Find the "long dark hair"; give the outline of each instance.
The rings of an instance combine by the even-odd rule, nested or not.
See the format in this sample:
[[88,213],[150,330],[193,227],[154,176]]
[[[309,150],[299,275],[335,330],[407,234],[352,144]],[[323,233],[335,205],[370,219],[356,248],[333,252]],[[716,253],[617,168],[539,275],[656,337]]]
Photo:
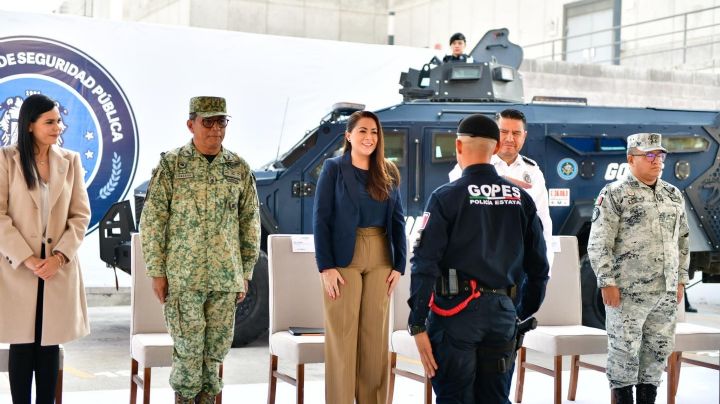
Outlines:
[[[375,121],[378,131],[378,139],[375,150],[370,156],[369,172],[367,186],[368,193],[374,200],[383,201],[388,199],[393,185],[398,186],[400,182],[400,174],[395,164],[384,158],[384,134],[378,117],[373,112],[367,111],[356,111],[348,117],[346,131],[351,132],[362,118],[370,118]],[[344,146],[344,152],[350,152],[352,148],[351,144],[346,136]]]
[[20,161],[22,170],[28,189],[34,189],[38,182],[38,174],[35,156],[35,141],[30,129],[30,124],[36,122],[40,116],[56,107],[55,101],[42,94],[35,94],[26,98],[23,102],[19,112],[18,125],[18,136],[17,145],[20,156]]

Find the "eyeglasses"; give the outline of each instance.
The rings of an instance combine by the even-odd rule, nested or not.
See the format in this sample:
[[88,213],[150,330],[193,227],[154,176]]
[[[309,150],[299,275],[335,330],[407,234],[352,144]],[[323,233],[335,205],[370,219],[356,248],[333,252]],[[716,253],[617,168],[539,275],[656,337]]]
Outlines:
[[203,117],[202,122],[203,127],[210,129],[217,123],[217,125],[221,128],[226,128],[229,122],[229,119],[225,118],[220,118],[214,119],[204,118]]
[[659,158],[660,162],[664,162],[666,158],[667,154],[668,153],[662,152],[657,152],[659,153],[651,152],[646,152],[648,153],[640,154],[633,154],[633,156],[643,156],[645,157],[647,161],[652,163],[657,158]]

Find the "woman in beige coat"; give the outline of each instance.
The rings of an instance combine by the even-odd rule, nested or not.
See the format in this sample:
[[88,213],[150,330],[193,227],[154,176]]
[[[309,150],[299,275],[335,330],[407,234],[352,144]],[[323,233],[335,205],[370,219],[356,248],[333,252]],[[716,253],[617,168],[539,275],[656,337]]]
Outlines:
[[43,95],[31,95],[23,103],[19,112],[17,145],[2,147],[0,158],[0,342],[10,343],[9,373],[11,393],[14,404],[30,404],[31,388],[34,371],[36,387],[36,404],[53,403],[59,364],[59,344],[85,336],[89,331],[84,288],[76,253],[84,237],[90,218],[89,202],[83,179],[82,165],[78,154],[61,148],[56,145],[63,128],[60,114],[54,101]]

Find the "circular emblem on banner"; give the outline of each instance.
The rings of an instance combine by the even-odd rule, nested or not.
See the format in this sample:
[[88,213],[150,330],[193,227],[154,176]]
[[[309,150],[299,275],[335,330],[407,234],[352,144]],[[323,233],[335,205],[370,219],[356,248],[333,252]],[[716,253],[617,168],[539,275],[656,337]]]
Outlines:
[[557,168],[558,175],[565,180],[570,180],[576,177],[578,170],[578,164],[574,159],[570,158],[564,158],[558,163]]
[[134,178],[138,156],[138,140],[137,127],[132,109],[122,89],[106,69],[85,53],[64,43],[40,37],[0,37],[0,141],[0,145],[5,146],[15,143],[17,139],[17,122],[19,110],[25,98],[33,94],[41,93],[56,101],[63,123],[63,129],[57,145],[79,153],[83,164],[84,178],[91,206],[91,216],[88,233],[96,228],[100,219],[112,204],[125,199]]

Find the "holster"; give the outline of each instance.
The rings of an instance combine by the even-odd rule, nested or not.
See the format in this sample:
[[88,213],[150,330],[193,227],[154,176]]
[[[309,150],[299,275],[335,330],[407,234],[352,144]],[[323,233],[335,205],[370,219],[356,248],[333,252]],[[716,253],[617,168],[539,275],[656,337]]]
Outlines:
[[[479,371],[485,373],[506,373],[511,367],[517,356],[517,352],[522,346],[524,335],[529,331],[537,327],[537,321],[534,317],[530,317],[522,321],[518,321],[516,326],[515,337],[504,345],[483,346],[479,347],[476,352]],[[511,352],[507,357],[503,357],[496,360],[487,360],[486,356],[490,354],[506,353]]]

